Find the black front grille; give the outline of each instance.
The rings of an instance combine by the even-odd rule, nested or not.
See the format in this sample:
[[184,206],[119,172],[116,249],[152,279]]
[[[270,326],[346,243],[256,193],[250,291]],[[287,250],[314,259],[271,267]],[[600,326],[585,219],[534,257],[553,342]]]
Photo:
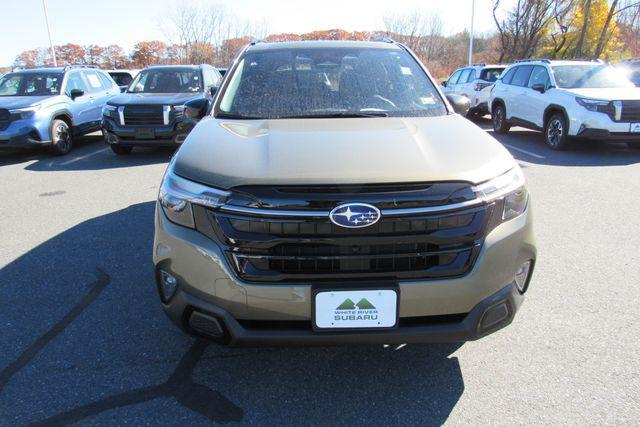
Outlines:
[[[344,228],[333,224],[327,216],[311,217],[288,217],[242,214],[199,208],[195,211],[198,229],[221,243],[229,261],[240,278],[254,282],[305,281],[396,279],[441,278],[464,275],[471,269],[483,242],[494,205],[477,205],[447,212],[395,215],[386,212],[377,223],[365,228]],[[404,198],[396,192],[394,198],[415,205],[415,197]],[[354,194],[347,194],[347,200],[353,200]],[[378,204],[385,205],[389,201],[379,200]]]
[[8,127],[12,120],[12,116],[10,112],[6,109],[0,109],[0,130],[4,130]]
[[134,126],[138,125],[142,126],[153,125],[164,125],[163,105],[133,105],[124,107],[124,116],[125,124]]
[[621,120],[619,121],[626,122],[640,122],[640,100],[627,100],[622,101]]

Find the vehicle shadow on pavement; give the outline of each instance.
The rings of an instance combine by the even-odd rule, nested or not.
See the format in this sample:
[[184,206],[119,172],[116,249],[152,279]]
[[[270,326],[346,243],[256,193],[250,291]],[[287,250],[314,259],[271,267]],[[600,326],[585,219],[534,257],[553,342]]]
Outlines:
[[102,135],[87,135],[78,139],[74,148],[70,153],[64,156],[55,156],[45,149],[32,149],[0,151],[0,167],[25,163],[30,163],[24,168],[27,170],[40,172],[63,171],[100,170],[122,168],[155,164],[168,162],[171,157],[175,152],[175,148],[155,148],[141,147],[135,148],[131,154],[123,156],[119,156],[112,152],[108,146],[102,143]]
[[0,412],[4,420],[16,425],[33,424],[59,425],[91,420],[96,423],[113,423],[114,418],[129,424],[167,424],[241,421],[259,423],[292,423],[292,419],[307,423],[406,424],[440,425],[445,421],[465,390],[458,358],[449,356],[461,345],[366,346],[362,347],[233,349],[192,338],[179,332],[162,313],[153,279],[151,258],[154,202],[143,203],[80,223],[32,249],[0,269],[0,349]]
[[613,143],[601,141],[587,141],[577,140],[572,143],[567,151],[554,151],[545,145],[542,133],[516,127],[506,134],[501,135],[494,132],[489,118],[482,118],[472,121],[503,144],[517,160],[535,164],[555,166],[589,167],[600,166],[622,166],[640,163],[640,150],[628,148],[625,143]]

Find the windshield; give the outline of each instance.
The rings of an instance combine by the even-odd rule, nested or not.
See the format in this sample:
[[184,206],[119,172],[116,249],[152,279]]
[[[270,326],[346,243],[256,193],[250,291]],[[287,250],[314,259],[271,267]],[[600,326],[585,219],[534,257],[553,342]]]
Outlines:
[[501,68],[486,68],[482,70],[480,78],[488,82],[496,82],[505,68],[503,67]]
[[374,48],[324,48],[284,49],[250,52],[243,57],[231,76],[220,101],[216,116],[227,117],[276,119],[280,118],[372,116],[430,116],[445,115],[447,111],[433,84],[418,64],[406,51]]
[[633,87],[633,85],[618,69],[606,64],[574,64],[570,65],[561,65],[552,67],[557,85],[558,87],[570,89],[579,88],[616,88]]
[[629,80],[637,86],[640,86],[640,62],[632,62],[634,63],[619,65],[617,66],[627,77]]
[[131,84],[127,91],[131,93],[179,93],[198,92],[202,90],[202,85],[199,68],[164,68],[162,69],[149,69],[141,71]]
[[128,86],[133,80],[132,76],[128,73],[122,72],[109,72],[109,74],[119,87],[120,86]]
[[48,96],[60,94],[60,88],[63,77],[63,73],[10,73],[0,78],[0,96]]

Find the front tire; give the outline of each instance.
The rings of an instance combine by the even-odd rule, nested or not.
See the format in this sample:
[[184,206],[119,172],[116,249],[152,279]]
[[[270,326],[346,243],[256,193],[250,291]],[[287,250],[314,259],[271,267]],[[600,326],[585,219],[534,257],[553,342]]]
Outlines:
[[134,147],[129,146],[115,145],[110,145],[111,149],[115,154],[120,155],[127,155],[131,153],[133,148]]
[[491,114],[494,131],[499,134],[505,134],[509,131],[511,127],[507,121],[506,116],[506,111],[505,107],[501,104],[497,104],[493,109]]
[[54,154],[60,156],[65,155],[71,151],[73,144],[71,132],[68,124],[62,120],[56,119],[52,121],[51,128],[51,138],[52,142],[51,149]]
[[563,150],[567,149],[569,144],[568,133],[568,127],[567,122],[563,114],[558,113],[553,115],[552,115],[546,123],[544,132],[546,144],[553,150]]

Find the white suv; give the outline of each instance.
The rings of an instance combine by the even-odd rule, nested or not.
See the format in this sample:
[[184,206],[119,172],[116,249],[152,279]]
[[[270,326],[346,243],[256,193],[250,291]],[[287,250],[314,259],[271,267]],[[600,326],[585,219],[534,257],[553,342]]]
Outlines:
[[490,94],[490,90],[494,83],[499,77],[507,65],[472,64],[458,69],[452,73],[448,80],[441,82],[444,94],[455,94],[467,97],[470,101],[470,108],[467,117],[482,116],[488,113],[488,102]]
[[540,60],[519,61],[507,68],[492,88],[489,104],[494,130],[498,133],[506,133],[512,125],[516,125],[543,131],[547,145],[553,149],[559,150],[567,148],[571,136],[587,139],[622,141],[635,148],[640,144],[640,88],[635,87],[618,69],[599,61],[577,60]]

